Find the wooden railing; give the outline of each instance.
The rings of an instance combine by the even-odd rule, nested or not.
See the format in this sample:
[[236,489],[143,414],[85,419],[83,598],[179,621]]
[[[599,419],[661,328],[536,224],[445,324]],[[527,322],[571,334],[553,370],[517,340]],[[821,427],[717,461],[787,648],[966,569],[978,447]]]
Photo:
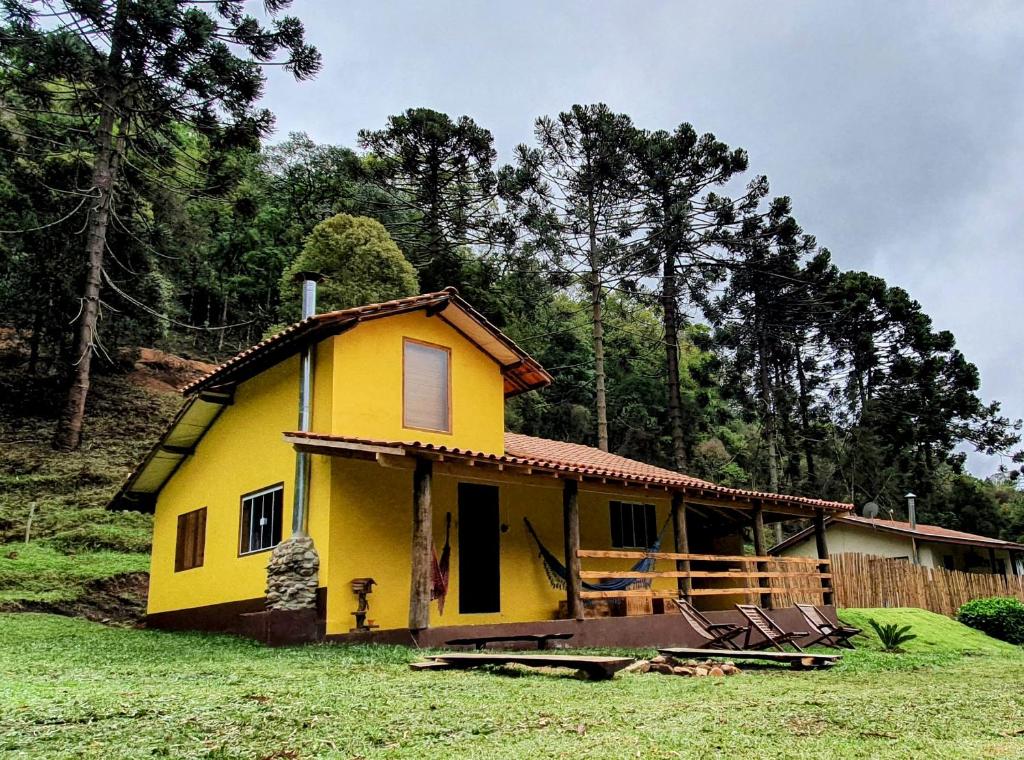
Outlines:
[[[628,578],[640,580],[683,579],[687,581],[672,589],[637,588],[619,591],[582,591],[581,599],[608,599],[641,596],[671,598],[681,596],[743,595],[751,599],[780,597],[775,604],[787,606],[795,601],[821,601],[831,590],[830,561],[810,558],[739,555],[716,555],[685,553],[606,550],[579,550],[576,555],[581,559],[637,560],[647,558],[685,564],[688,569],[642,571],[628,570],[580,570],[580,580],[593,581],[614,578]],[[691,567],[694,563],[739,564],[740,568],[702,570]],[[701,584],[705,580],[733,580],[744,585],[708,586]]]

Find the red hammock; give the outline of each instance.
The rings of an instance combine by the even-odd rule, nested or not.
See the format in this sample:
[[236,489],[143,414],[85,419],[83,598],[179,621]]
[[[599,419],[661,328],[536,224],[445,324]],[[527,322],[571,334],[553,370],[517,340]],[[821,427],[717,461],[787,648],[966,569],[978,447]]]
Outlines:
[[439,559],[435,548],[432,547],[433,562],[432,567],[432,577],[431,600],[437,600],[439,614],[443,614],[445,602],[449,584],[450,570],[450,556],[451,552],[450,541],[451,513],[446,513],[446,539]]

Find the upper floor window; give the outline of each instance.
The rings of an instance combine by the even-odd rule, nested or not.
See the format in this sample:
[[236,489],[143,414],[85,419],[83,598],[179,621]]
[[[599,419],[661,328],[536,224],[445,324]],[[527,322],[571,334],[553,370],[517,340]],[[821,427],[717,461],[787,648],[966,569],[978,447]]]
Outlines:
[[277,485],[242,496],[239,555],[259,552],[272,548],[281,542],[283,517],[283,485]]
[[658,536],[658,529],[656,521],[656,510],[654,505],[613,501],[610,504],[611,532],[611,542],[613,548],[647,549],[656,543]]
[[175,572],[201,567],[204,563],[205,545],[205,534],[207,510],[206,507],[178,515],[175,560]]
[[450,348],[404,339],[403,387],[403,427],[447,433],[451,433],[451,399]]

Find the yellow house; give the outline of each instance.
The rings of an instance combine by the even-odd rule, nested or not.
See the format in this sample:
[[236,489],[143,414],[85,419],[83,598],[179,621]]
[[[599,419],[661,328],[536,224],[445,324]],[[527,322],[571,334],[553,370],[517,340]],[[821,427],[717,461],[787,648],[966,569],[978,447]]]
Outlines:
[[[552,379],[539,364],[455,293],[450,290],[309,317],[234,357],[184,390],[186,402],[164,435],[111,502],[111,508],[153,511],[154,527],[148,610],[150,626],[233,631],[269,641],[372,640],[437,644],[456,637],[548,632],[572,633],[575,644],[687,644],[666,600],[684,593],[705,609],[725,609],[736,601],[780,594],[780,577],[819,572],[821,562],[795,558],[788,574],[766,572],[763,525],[784,519],[811,518],[822,526],[826,517],[850,506],[808,498],[731,489],[584,446],[505,432],[504,399],[547,385]],[[268,601],[268,562],[272,573],[287,564],[299,586],[276,583]],[[753,535],[756,556],[743,555],[743,532]],[[826,580],[817,601],[830,601]]]

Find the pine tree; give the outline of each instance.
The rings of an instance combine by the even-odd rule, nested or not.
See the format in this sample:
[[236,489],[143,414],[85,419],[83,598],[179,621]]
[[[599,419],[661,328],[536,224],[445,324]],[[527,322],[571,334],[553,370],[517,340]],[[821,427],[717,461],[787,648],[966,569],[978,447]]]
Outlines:
[[294,17],[277,17],[290,3],[286,0],[265,1],[264,7],[273,20],[268,27],[244,12],[243,0],[224,0],[215,4],[177,0],[155,3],[108,0],[44,4],[7,0],[1,10],[0,45],[5,65],[18,67],[10,78],[32,110],[78,115],[80,122],[69,134],[69,140],[88,132],[92,167],[88,190],[84,280],[68,398],[53,443],[58,448],[75,449],[81,440],[92,358],[97,346],[101,283],[115,197],[133,190],[124,184],[124,161],[136,160],[143,172],[178,160],[173,147],[179,143],[179,129],[187,125],[215,145],[251,144],[268,131],[273,120],[269,112],[255,109],[264,81],[261,65],[271,63],[282,50],[285,65],[299,80],[313,75],[321,65],[318,52],[304,42],[303,25]]

